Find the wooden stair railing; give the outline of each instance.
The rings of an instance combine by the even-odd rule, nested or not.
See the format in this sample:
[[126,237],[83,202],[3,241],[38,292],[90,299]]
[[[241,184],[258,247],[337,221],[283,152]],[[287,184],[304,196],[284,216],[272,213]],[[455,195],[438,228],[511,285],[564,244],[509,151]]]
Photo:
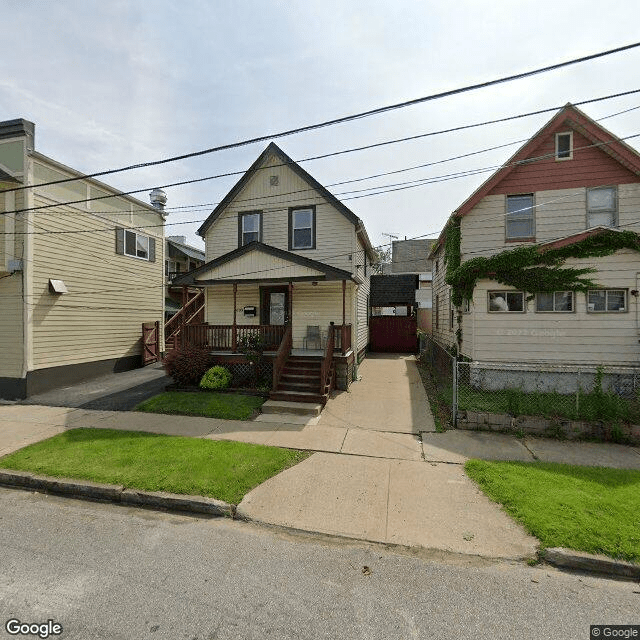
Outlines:
[[205,299],[204,290],[201,290],[192,298],[175,314],[165,323],[164,327],[165,343],[173,342],[175,348],[177,345],[177,340],[182,326],[193,322],[203,310],[205,305]]
[[290,322],[286,328],[285,332],[277,352],[276,355],[273,366],[273,375],[272,386],[273,392],[277,390],[284,367],[291,354],[292,346],[292,326]]
[[335,337],[334,332],[334,326],[332,322],[329,326],[327,334],[327,339],[324,356],[321,365],[320,388],[319,392],[322,396],[330,390],[331,382],[334,346]]

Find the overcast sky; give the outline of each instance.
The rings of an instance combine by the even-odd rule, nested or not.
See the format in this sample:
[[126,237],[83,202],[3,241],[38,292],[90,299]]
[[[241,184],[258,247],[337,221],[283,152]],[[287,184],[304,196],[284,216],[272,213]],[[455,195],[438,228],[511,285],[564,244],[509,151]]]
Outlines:
[[[0,121],[20,117],[36,122],[36,150],[85,173],[159,159],[306,125],[541,67],[638,41],[640,6],[636,0],[605,3],[588,0],[407,1],[304,0],[300,2],[203,0],[82,0],[4,0],[0,66]],[[450,213],[492,172],[356,199],[348,191],[492,167],[506,161],[520,145],[345,186],[336,183],[434,162],[529,138],[551,117],[551,113],[310,162],[301,165],[363,219],[373,244],[389,242],[384,232],[403,238],[438,234]],[[363,145],[504,117],[640,88],[640,48],[557,71],[275,141],[295,160]],[[170,164],[108,176],[105,181],[121,190],[150,189],[157,185],[249,168],[267,142]],[[227,178],[167,189],[169,208],[218,202],[238,178]],[[192,244],[203,246],[195,231],[213,206],[169,214],[167,235],[185,235]],[[640,105],[640,94],[580,107],[591,117],[600,118]],[[639,110],[603,120],[603,124],[620,138],[640,133]],[[639,149],[640,138],[628,142]]]

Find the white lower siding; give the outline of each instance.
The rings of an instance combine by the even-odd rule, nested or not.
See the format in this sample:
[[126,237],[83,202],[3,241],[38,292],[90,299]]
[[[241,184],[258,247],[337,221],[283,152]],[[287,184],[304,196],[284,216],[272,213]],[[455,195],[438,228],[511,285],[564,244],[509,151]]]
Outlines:
[[591,277],[604,288],[618,288],[627,290],[627,312],[587,313],[586,293],[574,293],[575,311],[568,313],[540,313],[535,311],[535,299],[528,302],[525,313],[488,313],[487,308],[487,291],[510,289],[491,281],[479,281],[474,293],[473,316],[465,316],[464,335],[471,330],[473,337],[473,352],[469,354],[474,360],[492,362],[552,362],[564,364],[640,365],[640,311],[638,298],[629,293],[639,288],[640,256],[637,252],[625,250],[604,258],[567,261],[567,266],[594,266],[599,270]]

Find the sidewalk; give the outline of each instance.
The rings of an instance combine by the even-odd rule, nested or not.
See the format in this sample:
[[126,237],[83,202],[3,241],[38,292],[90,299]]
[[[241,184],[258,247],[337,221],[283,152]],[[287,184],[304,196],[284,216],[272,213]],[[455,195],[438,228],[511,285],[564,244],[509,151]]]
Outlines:
[[317,452],[302,463],[272,478],[249,493],[238,507],[238,515],[257,521],[303,530],[382,542],[497,558],[519,559],[535,554],[537,541],[528,535],[466,477],[462,465],[469,458],[524,460],[562,461],[574,464],[595,465],[640,469],[640,449],[611,444],[565,442],[532,438],[520,439],[503,434],[455,431],[417,434],[370,431],[356,427],[231,421],[204,418],[38,406],[13,405],[0,407],[0,456],[70,428],[87,427],[131,430],[214,439],[227,439],[259,444],[311,450]]

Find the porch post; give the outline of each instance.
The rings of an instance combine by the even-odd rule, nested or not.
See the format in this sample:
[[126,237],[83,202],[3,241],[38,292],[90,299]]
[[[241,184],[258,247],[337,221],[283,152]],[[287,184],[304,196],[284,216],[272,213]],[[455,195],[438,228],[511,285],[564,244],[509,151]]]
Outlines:
[[288,311],[288,319],[289,323],[292,323],[292,300],[293,286],[293,282],[289,282],[288,287],[289,308]]
[[341,349],[342,355],[346,355],[345,344],[345,334],[346,312],[346,280],[342,279],[342,315],[341,338]]
[[232,338],[232,350],[234,353],[237,352],[237,326],[236,322],[237,318],[237,313],[236,309],[237,303],[237,283],[233,283],[233,315]]

